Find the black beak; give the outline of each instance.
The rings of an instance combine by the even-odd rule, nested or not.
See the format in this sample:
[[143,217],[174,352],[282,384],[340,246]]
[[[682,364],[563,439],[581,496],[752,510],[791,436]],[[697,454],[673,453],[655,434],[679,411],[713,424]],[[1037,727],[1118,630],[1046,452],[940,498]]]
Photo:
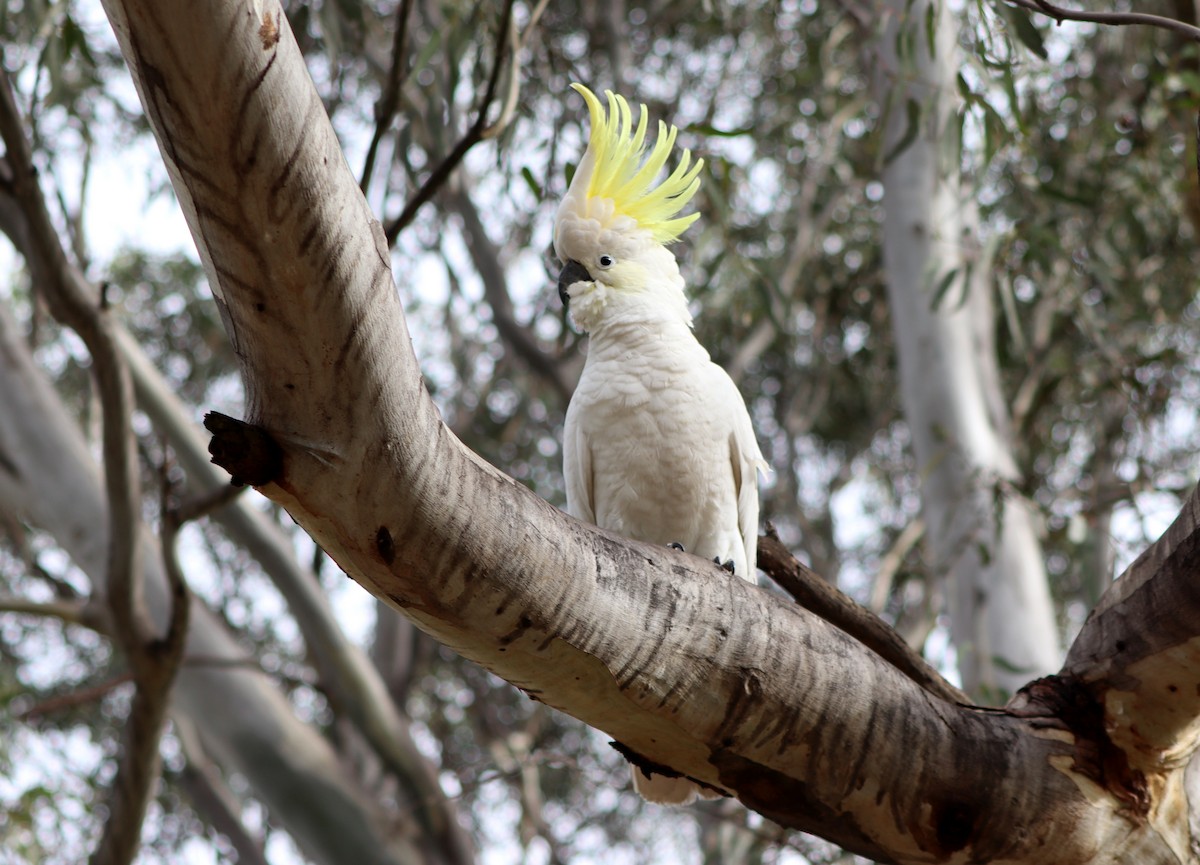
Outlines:
[[582,264],[575,260],[568,260],[559,275],[557,285],[558,294],[564,306],[568,306],[569,300],[568,288],[575,283],[593,280],[591,275]]

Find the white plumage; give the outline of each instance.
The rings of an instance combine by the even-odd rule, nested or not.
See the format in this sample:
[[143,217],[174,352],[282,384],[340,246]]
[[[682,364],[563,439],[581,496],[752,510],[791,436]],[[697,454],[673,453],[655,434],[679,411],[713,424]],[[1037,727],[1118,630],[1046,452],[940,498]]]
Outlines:
[[[759,509],[757,471],[766,468],[744,401],[727,373],[713,362],[695,337],[677,262],[666,246],[698,216],[675,217],[697,189],[701,161],[688,171],[690,154],[685,150],[677,168],[662,184],[653,184],[674,143],[675,130],[660,123],[658,141],[648,156],[643,152],[647,118],[645,106],[635,133],[626,101],[608,92],[608,115],[595,96],[580,85],[572,85],[588,102],[592,125],[588,148],[556,216],[555,251],[565,264],[558,287],[575,325],[590,336],[585,368],[566,415],[563,451],[568,510],[572,515],[628,537],[657,544],[681,543],[688,552],[734,565],[736,575],[754,583]],[[634,768],[635,788],[650,801],[683,805],[693,800],[701,788],[685,779],[648,776]]]

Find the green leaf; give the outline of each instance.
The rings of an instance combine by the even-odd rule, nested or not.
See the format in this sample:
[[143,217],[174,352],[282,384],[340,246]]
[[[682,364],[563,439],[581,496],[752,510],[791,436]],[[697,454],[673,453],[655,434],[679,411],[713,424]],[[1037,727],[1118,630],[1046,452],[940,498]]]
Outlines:
[[883,162],[885,166],[898,156],[914,142],[918,135],[921,111],[920,103],[916,99],[909,98],[906,103],[907,125],[904,133],[898,141],[889,149],[884,158]]
[[937,7],[936,2],[930,2],[926,5],[925,14],[925,25],[927,48],[931,60],[936,59],[936,41]]
[[969,102],[974,99],[974,95],[962,72],[956,74],[956,81],[959,92],[963,99]]
[[722,138],[730,138],[753,135],[758,131],[756,127],[750,126],[738,129],[723,130],[709,124],[698,123],[687,125],[683,131],[701,135]]
[[979,98],[978,103],[984,112],[984,143],[983,166],[985,167],[990,163],[1002,144],[1008,137],[1008,131],[1003,118],[999,113],[987,100]]
[[1025,118],[1021,109],[1021,102],[1016,87],[1013,64],[1009,64],[1002,72],[1001,78],[1008,98],[1011,114],[1017,122],[1017,127],[1022,135],[1028,132]]
[[1003,4],[998,8],[1002,8],[1013,26],[1013,30],[1019,41],[1034,54],[1042,60],[1047,60],[1048,56],[1041,33],[1029,16],[1027,11],[1022,8]]
[[1029,674],[1035,671],[1033,667],[1023,667],[999,655],[992,655],[991,660],[994,665],[1004,671],[1017,674]]
[[[959,268],[951,268],[939,281],[934,290],[931,305],[932,310],[937,311],[940,307],[946,295],[959,273]],[[964,297],[966,293],[964,284]]]
[[521,175],[524,180],[535,196],[540,200],[543,196],[543,191],[541,186],[537,181],[532,172],[527,166],[521,167]]
[[959,109],[948,116],[940,138],[939,147],[943,164],[957,167],[962,164],[963,150],[963,129],[967,112],[966,109]]

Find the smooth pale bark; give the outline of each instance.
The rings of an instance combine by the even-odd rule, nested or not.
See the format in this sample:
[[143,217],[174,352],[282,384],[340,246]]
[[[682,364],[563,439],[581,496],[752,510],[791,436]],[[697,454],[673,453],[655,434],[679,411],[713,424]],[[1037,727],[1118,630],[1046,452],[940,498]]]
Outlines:
[[[956,148],[947,148],[945,138],[956,134],[953,110],[959,61],[955,29],[945,2],[889,0],[878,46],[877,89],[890,106],[883,150],[903,147],[885,167],[883,245],[889,303],[896,343],[905,415],[922,479],[922,504],[934,572],[949,588],[952,634],[964,687],[972,694],[1013,693],[1031,677],[1057,669],[1062,656],[1032,509],[1016,490],[1018,474],[1010,438],[1008,410],[1003,400],[995,345],[990,269],[980,255],[976,210],[961,181]],[[928,12],[933,11],[935,48],[928,48]],[[916,129],[911,126],[910,103],[921,107]],[[946,279],[953,279],[941,297],[936,296]]]
[[[631,751],[725,791],[782,824],[811,831],[879,861],[1098,862],[1174,863],[1177,822],[1155,812],[1130,819],[1108,777],[1083,758],[1104,727],[1068,726],[1033,700],[1019,714],[959,706],[938,700],[828,623],[695,557],[620,539],[572,520],[467,450],[441,422],[424,388],[388,265],[388,247],[349,172],[278,3],[110,1],[107,5],[244,369],[248,420],[270,432],[283,448],[282,469],[261,491],[284,505],[353,578],[439,639],[543,701],[606,731]],[[1180,630],[1200,630],[1198,615],[1181,620]],[[1195,688],[1197,672],[1172,683]],[[1169,617],[1174,608],[1144,612]]]
[[[332,865],[349,861],[378,863],[421,862],[404,842],[390,849],[385,819],[347,777],[337,755],[319,732],[299,721],[279,691],[206,607],[194,600],[184,663],[173,692],[173,711],[186,717],[199,733],[206,751],[230,774],[240,774],[309,858]],[[101,593],[106,581],[107,511],[99,470],[74,422],[43,375],[37,370],[6,310],[0,306],[0,434],[0,509],[18,515],[51,534]],[[167,590],[158,543],[144,531],[142,563],[146,602],[160,626],[166,615]]]

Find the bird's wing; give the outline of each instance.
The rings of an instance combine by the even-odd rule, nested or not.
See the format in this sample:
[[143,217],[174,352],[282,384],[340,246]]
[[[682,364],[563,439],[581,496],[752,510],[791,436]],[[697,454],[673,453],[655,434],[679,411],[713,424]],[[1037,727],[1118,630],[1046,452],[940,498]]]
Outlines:
[[577,413],[569,410],[564,426],[563,447],[563,465],[567,502],[567,511],[574,517],[595,524],[593,477],[590,446]]
[[755,572],[759,523],[758,471],[769,472],[769,466],[761,453],[745,403],[733,382],[727,379],[732,393],[732,412],[733,427],[730,437],[730,455],[737,498],[738,524],[745,548],[748,565],[747,573],[738,575],[752,582],[756,580]]

